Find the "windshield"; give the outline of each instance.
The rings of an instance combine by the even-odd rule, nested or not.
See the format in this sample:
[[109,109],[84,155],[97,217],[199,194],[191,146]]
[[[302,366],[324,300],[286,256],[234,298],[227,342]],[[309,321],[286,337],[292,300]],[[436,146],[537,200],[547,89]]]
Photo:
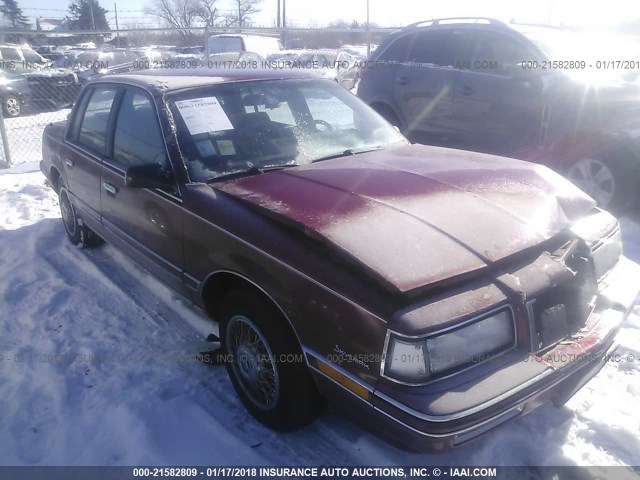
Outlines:
[[47,63],[47,60],[34,50],[28,47],[22,47],[22,51],[26,62],[33,63]]
[[344,155],[347,163],[350,155],[395,144],[404,144],[408,141],[382,118],[348,91],[331,81],[313,79],[309,80],[279,80],[227,83],[182,91],[169,96],[169,105],[176,123],[180,147],[192,181],[203,182],[210,181],[236,173],[307,164],[327,157]]
[[209,53],[222,53],[243,51],[244,49],[242,39],[238,37],[209,37]]
[[331,53],[307,53],[299,56],[298,61],[302,66],[307,68],[314,67],[327,68],[331,68],[335,63],[337,58],[337,54]]
[[96,62],[100,59],[100,53],[98,52],[82,52],[84,53],[77,54],[75,58],[77,62],[84,63],[82,64]]

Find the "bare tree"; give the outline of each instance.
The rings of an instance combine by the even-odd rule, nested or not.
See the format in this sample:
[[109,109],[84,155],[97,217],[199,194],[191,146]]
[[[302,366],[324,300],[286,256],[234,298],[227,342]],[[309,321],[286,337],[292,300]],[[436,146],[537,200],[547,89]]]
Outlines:
[[236,15],[230,14],[225,17],[225,26],[234,26],[245,27],[249,22],[251,16],[261,11],[260,3],[262,3],[262,0],[235,0],[237,9]]
[[201,20],[209,27],[213,26],[214,23],[218,17],[218,11],[215,5],[217,0],[199,0],[199,8],[198,15]]
[[216,0],[153,0],[145,9],[146,13],[161,19],[170,27],[175,28],[183,39],[188,39],[192,37],[191,28],[198,26],[197,23],[203,22],[208,26],[212,26],[217,17],[217,8],[215,8]]

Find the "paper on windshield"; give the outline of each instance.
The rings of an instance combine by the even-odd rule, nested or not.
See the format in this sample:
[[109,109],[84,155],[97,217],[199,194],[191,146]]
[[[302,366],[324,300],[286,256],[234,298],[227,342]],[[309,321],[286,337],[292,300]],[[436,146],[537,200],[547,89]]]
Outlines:
[[217,154],[215,149],[211,141],[212,140],[201,140],[196,142],[196,146],[202,158],[214,156]]
[[236,151],[233,142],[230,140],[221,140],[217,141],[218,150],[219,150],[221,156],[226,156],[235,155]]
[[191,135],[197,135],[203,133],[234,129],[233,126],[216,97],[204,97],[202,98],[192,99],[176,101],[175,104],[183,119]]

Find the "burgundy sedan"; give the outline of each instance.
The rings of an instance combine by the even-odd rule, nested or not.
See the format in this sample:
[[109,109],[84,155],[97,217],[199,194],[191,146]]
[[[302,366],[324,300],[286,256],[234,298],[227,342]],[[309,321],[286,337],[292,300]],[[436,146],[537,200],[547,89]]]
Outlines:
[[393,442],[412,450],[441,450],[463,444],[549,400],[561,405],[599,370],[615,346],[615,334],[639,292],[623,281],[636,266],[623,259],[619,222],[578,189],[544,166],[481,154],[412,144],[366,105],[339,85],[304,72],[240,71],[150,72],[105,77],[86,85],[67,122],[48,125],[44,133],[42,170],[59,195],[65,231],[73,243],[91,247],[103,239],[119,248],[219,323],[222,357],[239,398],[255,418],[276,430],[290,430],[306,425],[319,414],[326,398]]

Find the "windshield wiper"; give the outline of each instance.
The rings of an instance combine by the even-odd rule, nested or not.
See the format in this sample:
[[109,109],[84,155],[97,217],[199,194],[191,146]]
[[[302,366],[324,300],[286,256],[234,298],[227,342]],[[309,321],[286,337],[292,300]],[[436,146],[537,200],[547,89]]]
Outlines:
[[347,149],[342,152],[318,158],[312,161],[311,163],[314,163],[332,159],[344,157],[351,156],[363,153],[379,150],[385,148],[381,146],[371,148],[367,148],[359,150]]
[[278,170],[294,167],[298,167],[300,164],[284,164],[282,165],[274,165],[261,167],[253,166],[248,169],[239,171],[231,172],[224,174],[208,179],[206,183],[217,182],[215,181],[226,180],[238,177],[256,175]]
[[333,154],[315,159],[310,163],[315,163],[323,161],[347,156],[351,156],[355,154],[354,153],[351,149],[347,149],[340,153]]

